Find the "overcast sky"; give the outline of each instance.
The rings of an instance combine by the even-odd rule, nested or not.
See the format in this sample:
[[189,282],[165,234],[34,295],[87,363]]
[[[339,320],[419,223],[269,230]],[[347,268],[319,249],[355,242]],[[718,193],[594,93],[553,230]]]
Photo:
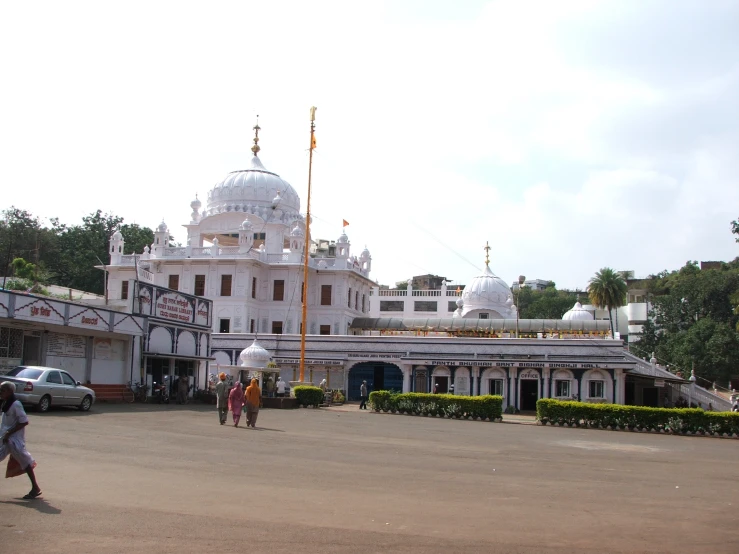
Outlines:
[[164,219],[182,243],[196,192],[204,202],[210,188],[230,171],[247,167],[255,115],[260,114],[262,162],[294,186],[306,208],[310,105],[317,106],[312,236],[336,240],[344,218],[354,254],[368,246],[373,256],[372,278],[385,285],[430,272],[466,284],[484,265],[484,242],[490,241],[491,270],[510,283],[519,275],[556,281],[558,287],[583,288],[599,268],[631,269],[639,276],[682,266],[688,260],[731,260],[739,254],[729,223],[739,215],[739,1],[525,1],[251,2],[5,2],[0,10],[1,75],[0,174],[2,209],[13,205],[72,224],[98,208],[152,228]]

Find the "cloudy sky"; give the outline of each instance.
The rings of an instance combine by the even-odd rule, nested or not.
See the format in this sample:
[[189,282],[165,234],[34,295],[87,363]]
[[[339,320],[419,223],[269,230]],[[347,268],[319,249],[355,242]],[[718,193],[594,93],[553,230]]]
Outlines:
[[484,265],[484,242],[491,242],[491,269],[510,283],[519,276],[554,280],[559,287],[582,288],[601,266],[634,270],[638,276],[682,266],[688,260],[731,260],[739,254],[729,223],[739,215],[739,4],[735,1],[525,1],[251,2],[5,2],[0,12],[1,69],[0,170],[3,209],[13,205],[70,223],[99,208],[152,228],[164,218],[181,242],[196,192],[203,200],[214,183],[248,163],[255,114],[260,114],[262,163],[291,183],[306,204],[310,105],[317,105],[317,149],[314,157],[313,236],[336,239],[343,219],[356,254],[366,245],[374,256],[372,277],[385,285],[429,272],[466,284]]

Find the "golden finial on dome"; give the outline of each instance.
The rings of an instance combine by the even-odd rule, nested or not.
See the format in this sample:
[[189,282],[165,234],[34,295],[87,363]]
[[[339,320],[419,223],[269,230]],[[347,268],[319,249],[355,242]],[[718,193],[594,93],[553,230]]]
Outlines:
[[258,119],[259,117],[257,114],[257,120],[256,124],[253,128],[255,131],[254,145],[251,148],[251,150],[254,154],[256,156],[260,150],[260,148],[258,144],[259,140],[258,133],[261,128],[260,127],[258,123]]
[[489,264],[489,252],[491,248],[488,241],[486,241],[486,245],[484,248],[484,249],[486,252],[486,256],[485,263],[487,267]]

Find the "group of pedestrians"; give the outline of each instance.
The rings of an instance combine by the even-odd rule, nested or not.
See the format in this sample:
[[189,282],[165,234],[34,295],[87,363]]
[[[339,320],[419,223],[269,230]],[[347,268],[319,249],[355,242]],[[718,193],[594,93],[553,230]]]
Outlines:
[[232,412],[233,421],[234,427],[238,427],[241,417],[242,410],[246,411],[246,426],[254,428],[255,426],[261,402],[262,394],[257,379],[252,379],[250,384],[245,391],[242,387],[242,383],[237,381],[234,386],[230,389],[226,381],[226,373],[219,373],[219,381],[216,385],[215,389],[216,395],[216,402],[220,424],[223,425],[226,423],[228,411]]

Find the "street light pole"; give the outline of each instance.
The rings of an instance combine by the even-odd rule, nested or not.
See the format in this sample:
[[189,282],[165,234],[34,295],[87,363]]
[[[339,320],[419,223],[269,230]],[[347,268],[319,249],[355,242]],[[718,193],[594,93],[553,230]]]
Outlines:
[[524,282],[525,282],[526,277],[521,274],[518,278],[519,287],[517,292],[516,311],[516,338],[519,338],[519,310],[520,292]]

